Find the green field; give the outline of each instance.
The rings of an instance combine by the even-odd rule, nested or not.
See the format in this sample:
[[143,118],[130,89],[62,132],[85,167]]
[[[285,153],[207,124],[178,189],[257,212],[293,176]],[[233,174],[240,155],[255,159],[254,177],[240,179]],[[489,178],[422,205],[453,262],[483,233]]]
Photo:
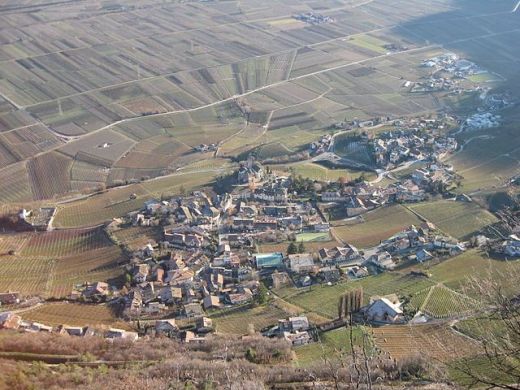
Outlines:
[[330,237],[329,233],[324,232],[326,233],[301,233],[296,235],[296,242],[313,242],[330,241]]
[[309,312],[314,312],[320,315],[330,318],[336,318],[339,296],[348,291],[359,288],[363,289],[365,303],[368,303],[370,296],[381,295],[396,294],[406,296],[412,295],[420,291],[433,285],[434,283],[428,279],[423,277],[417,277],[392,273],[386,273],[375,276],[371,276],[367,278],[356,281],[343,282],[332,286],[320,285],[309,288],[301,289],[295,289],[291,292],[286,290],[282,292],[285,297],[284,299],[291,303],[301,307]]
[[[351,344],[350,329],[343,327],[324,333],[320,333],[318,342],[311,343],[306,345],[295,347],[296,360],[295,364],[300,367],[304,367],[313,363],[321,361],[336,361],[342,359],[344,355],[351,353]],[[352,341],[357,347],[363,344],[363,335],[364,329],[360,327],[353,328]],[[371,336],[367,334],[365,341],[368,348],[371,349],[373,342]]]
[[447,200],[435,201],[437,202],[421,203],[408,206],[412,210],[436,225],[438,229],[458,239],[464,239],[488,225],[497,222],[497,218],[489,212],[483,209],[475,203],[458,202]]
[[341,221],[335,223],[334,232],[340,239],[361,248],[365,248],[379,244],[383,240],[388,238],[412,225],[419,225],[421,222],[414,214],[401,205],[395,205],[388,207],[383,207],[363,215],[365,222],[351,225],[340,225]]
[[289,315],[284,311],[271,305],[266,305],[254,308],[237,311],[221,316],[217,316],[213,317],[214,325],[217,332],[227,334],[244,335],[248,333],[250,324],[254,325],[255,332],[258,332],[264,328],[271,325],[276,325],[279,319],[284,319]]
[[517,287],[520,280],[520,261],[508,261],[495,259],[487,257],[486,254],[476,249],[471,249],[455,257],[449,259],[431,267],[425,266],[431,274],[433,279],[444,284],[449,287],[459,291],[463,290],[468,284],[471,278],[478,280],[492,279],[500,282],[505,292],[513,293]]

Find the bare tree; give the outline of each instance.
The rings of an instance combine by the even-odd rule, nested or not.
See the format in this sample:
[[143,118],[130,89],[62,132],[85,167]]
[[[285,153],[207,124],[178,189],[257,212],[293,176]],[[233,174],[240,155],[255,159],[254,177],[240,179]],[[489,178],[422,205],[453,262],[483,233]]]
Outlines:
[[472,279],[468,285],[468,291],[478,297],[483,309],[479,316],[471,320],[470,334],[478,343],[478,353],[475,357],[459,360],[451,367],[464,375],[469,388],[478,387],[485,387],[489,389],[501,389],[520,390],[520,291],[517,286],[520,279],[520,272],[512,267],[506,275],[495,272],[484,278]]

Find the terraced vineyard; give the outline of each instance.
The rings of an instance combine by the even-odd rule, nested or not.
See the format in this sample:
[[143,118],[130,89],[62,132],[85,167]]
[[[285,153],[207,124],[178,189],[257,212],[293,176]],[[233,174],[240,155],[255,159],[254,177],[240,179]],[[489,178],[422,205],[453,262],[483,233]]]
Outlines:
[[102,228],[96,228],[94,229],[82,229],[60,230],[35,234],[29,240],[24,247],[21,253],[24,256],[54,256],[58,257],[83,253],[87,251],[109,246],[110,242]]
[[479,308],[478,302],[467,296],[440,285],[437,285],[424,290],[413,296],[410,303],[412,307],[434,318],[443,319],[459,316],[470,313]]
[[147,244],[151,242],[159,242],[162,237],[162,232],[161,228],[155,227],[142,227],[139,226],[135,227],[131,227],[119,230],[113,233],[114,237],[122,244],[127,246],[131,250],[137,250],[143,247]]
[[24,319],[31,321],[35,321],[54,326],[65,324],[71,326],[103,325],[107,326],[112,325],[118,321],[111,309],[105,305],[91,305],[67,303],[56,303],[54,304],[47,304],[25,312],[23,314]]
[[418,355],[426,355],[436,360],[445,362],[470,355],[475,351],[476,345],[469,339],[458,334],[445,325],[417,325],[413,326],[403,325],[389,325],[380,327],[373,328],[373,336],[376,346],[383,351],[388,353],[392,358],[401,359]]

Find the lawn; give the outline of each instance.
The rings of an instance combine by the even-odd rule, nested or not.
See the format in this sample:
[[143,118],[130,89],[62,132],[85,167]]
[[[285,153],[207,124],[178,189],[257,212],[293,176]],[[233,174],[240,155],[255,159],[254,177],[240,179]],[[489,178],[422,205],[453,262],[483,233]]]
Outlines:
[[[400,205],[392,205],[394,206],[380,208],[363,215],[365,222],[359,224],[338,226],[333,228],[337,236],[344,241],[361,248],[365,248],[377,245],[381,241],[390,237],[413,224],[418,225],[422,222],[410,211]],[[341,221],[336,224],[339,225]]]
[[513,293],[518,290],[518,284],[520,281],[520,261],[508,261],[490,258],[484,253],[476,249],[471,249],[455,257],[453,257],[437,265],[432,266],[427,270],[431,274],[433,279],[444,284],[449,287],[459,291],[468,285],[469,279],[472,278],[479,280],[491,279],[500,281],[503,289],[507,292]]
[[255,331],[259,331],[268,326],[277,324],[278,319],[285,319],[288,315],[286,312],[272,305],[266,305],[250,309],[237,311],[229,314],[213,317],[214,324],[217,332],[227,334],[244,335],[248,333],[250,323],[254,325]]
[[386,295],[395,293],[401,296],[407,296],[412,295],[433,285],[433,282],[426,278],[387,272],[376,276],[371,276],[361,280],[344,282],[332,286],[322,285],[316,285],[309,288],[301,289],[293,289],[294,293],[287,291],[283,291],[285,300],[304,309],[309,312],[314,312],[322,316],[327,317],[332,319],[337,317],[337,309],[339,298],[343,293],[359,288],[363,288],[364,299],[364,303],[368,303],[371,296]]
[[443,200],[439,201],[415,204],[408,207],[436,225],[440,230],[458,239],[465,239],[486,226],[496,222],[497,218],[489,212],[483,209],[475,203],[459,202],[448,200]]
[[[351,342],[349,328],[341,328],[319,334],[319,341],[305,345],[296,347],[294,349],[296,356],[296,360],[295,364],[299,366],[304,367],[322,360],[340,360],[342,356],[351,352]],[[352,338],[354,345],[361,346],[363,342],[363,327],[357,327],[353,329]],[[370,350],[373,344],[371,335],[367,334],[367,346]]]
[[325,232],[321,233],[301,233],[296,235],[296,242],[313,242],[330,241],[330,237],[329,233]]

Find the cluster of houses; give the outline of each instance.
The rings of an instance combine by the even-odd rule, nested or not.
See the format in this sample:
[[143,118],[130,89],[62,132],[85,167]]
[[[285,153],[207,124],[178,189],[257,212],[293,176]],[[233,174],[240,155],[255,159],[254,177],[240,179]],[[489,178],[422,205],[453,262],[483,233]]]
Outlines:
[[447,154],[453,152],[457,149],[458,144],[454,137],[440,136],[436,136],[427,132],[421,127],[409,130],[400,130],[382,133],[378,138],[373,140],[371,144],[373,149],[377,166],[384,169],[391,169],[404,163],[409,161],[428,160],[435,161],[440,159]]
[[217,144],[213,143],[211,144],[201,144],[195,147],[194,148],[195,151],[203,153],[208,152],[216,151],[218,147]]
[[[328,151],[333,141],[333,136],[330,134],[325,134],[317,141],[311,143],[309,147],[310,154],[313,155],[318,155],[320,154]],[[339,126],[343,126],[342,124]]]
[[308,13],[303,13],[293,16],[294,19],[310,24],[315,25],[327,23],[332,23],[335,21],[333,17],[326,16],[312,12],[306,12]]
[[478,113],[474,114],[467,118],[463,125],[463,129],[471,131],[488,129],[498,127],[500,124],[500,119],[501,119],[500,115],[489,112],[482,113]]
[[429,68],[434,68],[438,71],[443,71],[452,74],[457,77],[461,78],[465,78],[472,75],[480,73],[485,73],[485,70],[484,70],[474,63],[466,59],[461,59],[456,53],[446,53],[423,61],[422,66]]
[[101,330],[87,326],[83,327],[62,325],[55,327],[37,322],[23,320],[21,316],[9,311],[0,313],[0,329],[5,329],[16,330],[31,333],[37,333],[41,332],[82,337],[96,336],[103,337],[109,340],[113,340],[117,339],[135,341],[138,339],[138,333],[121,329],[111,328],[107,330]]

